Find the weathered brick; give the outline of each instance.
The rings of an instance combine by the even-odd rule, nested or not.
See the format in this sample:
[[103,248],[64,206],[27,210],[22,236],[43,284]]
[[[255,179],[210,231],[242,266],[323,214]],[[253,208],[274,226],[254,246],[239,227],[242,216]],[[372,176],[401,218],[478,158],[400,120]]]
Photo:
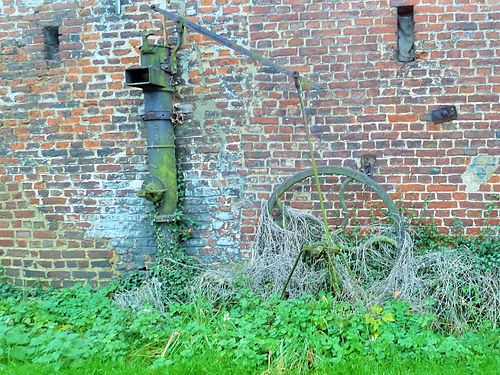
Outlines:
[[48,271],[47,273],[47,277],[50,278],[66,279],[71,277],[71,272],[69,271]]
[[41,251],[40,253],[40,257],[44,259],[57,259],[62,258],[62,252],[58,250],[47,250],[45,251]]
[[[328,88],[320,91],[304,90],[311,130],[319,164],[356,167],[363,153],[376,154],[375,178],[398,199],[424,213],[426,199],[430,199],[433,207],[425,214],[435,215],[437,224],[447,226],[456,216],[479,231],[478,210],[493,200],[491,193],[500,193],[500,177],[482,180],[480,167],[470,166],[479,153],[493,157],[499,146],[497,58],[489,42],[497,37],[495,21],[494,0],[487,0],[480,6],[472,1],[448,2],[405,0],[340,2],[307,0],[281,2],[267,1],[249,6],[238,0],[194,0],[189,15],[194,20],[217,26],[216,31],[229,36]],[[135,195],[147,174],[144,129],[138,114],[142,99],[141,90],[124,87],[124,69],[139,63],[138,51],[142,29],[153,29],[162,38],[162,22],[150,19],[149,1],[132,1],[118,18],[106,4],[96,3],[78,10],[74,1],[47,2],[38,12],[27,12],[11,1],[0,5],[0,29],[0,45],[4,46],[0,59],[0,111],[2,118],[0,153],[0,243],[6,260],[11,261],[8,271],[16,284],[33,283],[38,276],[26,276],[21,272],[22,260],[40,262],[51,276],[52,284],[64,287],[90,278],[94,284],[112,278],[116,271],[144,266],[144,254],[155,254],[154,234],[147,215],[152,205]],[[192,33],[182,50],[180,104],[188,120],[175,128],[179,164],[186,179],[185,211],[201,223],[188,243],[188,252],[209,260],[225,260],[237,253],[247,256],[254,236],[262,200],[267,199],[279,181],[311,165],[293,81]],[[402,64],[395,60],[397,20],[395,6],[415,6],[416,63]],[[57,60],[46,61],[40,27],[48,19],[60,25],[61,43]],[[300,210],[319,209],[309,179],[288,196]],[[431,110],[447,105],[456,105],[459,119],[435,125],[425,120]],[[353,187],[352,200],[363,216],[369,214],[372,197]],[[338,191],[339,179],[325,180],[324,189],[330,192]],[[331,218],[340,213],[337,200],[327,208]],[[23,34],[27,41],[13,47],[12,36]],[[467,177],[467,168],[473,169],[472,177]]]
[[96,272],[80,271],[72,271],[72,277],[76,279],[91,279],[96,277],[97,276]]
[[46,273],[45,271],[31,270],[28,269],[23,271],[23,275],[27,277],[36,278],[44,278],[46,277]]

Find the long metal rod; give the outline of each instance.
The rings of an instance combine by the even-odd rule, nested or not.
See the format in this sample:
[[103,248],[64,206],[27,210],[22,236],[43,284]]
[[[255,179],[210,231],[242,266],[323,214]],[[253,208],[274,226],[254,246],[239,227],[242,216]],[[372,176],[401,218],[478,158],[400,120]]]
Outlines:
[[[220,44],[251,58],[272,69],[272,71],[281,73],[293,78],[296,76],[296,72],[281,66],[266,58],[252,51],[229,40],[185,18],[176,14],[157,7],[156,5],[151,5],[151,9],[159,13],[176,22],[183,22],[184,26],[215,41]],[[318,90],[322,88],[304,77],[300,76],[301,86]]]

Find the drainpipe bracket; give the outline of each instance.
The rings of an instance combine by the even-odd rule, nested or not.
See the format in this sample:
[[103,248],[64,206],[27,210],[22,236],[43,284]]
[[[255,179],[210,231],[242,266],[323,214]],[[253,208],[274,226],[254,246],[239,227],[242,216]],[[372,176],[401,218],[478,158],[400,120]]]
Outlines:
[[172,117],[172,112],[164,111],[156,111],[152,112],[148,112],[141,116],[141,119],[144,121],[163,120],[168,120]]

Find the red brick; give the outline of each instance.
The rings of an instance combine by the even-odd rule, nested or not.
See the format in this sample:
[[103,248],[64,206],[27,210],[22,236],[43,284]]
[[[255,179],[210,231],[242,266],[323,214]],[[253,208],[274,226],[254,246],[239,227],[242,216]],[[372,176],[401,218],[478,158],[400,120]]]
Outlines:
[[[486,43],[498,37],[493,20],[485,20],[485,11],[474,1],[418,2],[414,0],[390,0],[373,9],[344,2],[269,1],[251,7],[241,0],[195,0],[199,13],[189,17],[295,71],[327,88],[322,91],[304,90],[313,142],[320,165],[357,167],[361,154],[372,153],[377,156],[374,178],[389,190],[392,197],[423,212],[425,199],[429,199],[431,208],[424,214],[435,217],[444,231],[458,216],[467,228],[484,226],[477,214],[488,203],[494,203],[491,193],[500,193],[500,178],[496,175],[482,183],[478,192],[465,192],[472,188],[461,178],[475,154],[494,154],[500,145],[497,132],[499,87],[496,54]],[[116,267],[131,267],[135,259],[142,259],[139,243],[145,242],[140,230],[125,231],[116,242],[99,236],[100,225],[119,220],[138,229],[146,222],[135,194],[146,171],[144,128],[137,114],[143,99],[140,90],[124,86],[124,69],[138,64],[141,29],[154,29],[161,39],[161,15],[152,17],[146,2],[132,2],[123,9],[131,20],[124,29],[115,27],[119,19],[93,0],[77,11],[73,3],[46,4],[41,14],[18,12],[18,5],[9,3],[3,12],[12,16],[0,20],[0,44],[10,46],[15,35],[27,34],[34,42],[25,46],[5,47],[1,63],[9,67],[4,87],[0,87],[2,122],[0,138],[8,139],[7,155],[0,156],[0,177],[0,246],[11,262],[11,269],[48,254],[46,272],[61,272],[56,268],[65,265],[63,282],[52,278],[53,285],[63,286],[88,279],[88,271],[93,283],[113,277],[113,270],[100,268],[114,253],[125,254]],[[217,243],[219,238],[240,238],[241,254],[249,254],[262,201],[268,198],[277,182],[311,165],[297,96],[292,78],[276,73],[195,33],[189,33],[185,51],[199,49],[196,58],[181,61],[189,80],[178,87],[179,100],[196,108],[194,116],[176,129],[178,154],[187,183],[186,211],[202,217],[229,212],[233,216],[217,229],[195,229],[196,245],[191,245],[190,252],[224,257]],[[415,5],[416,41],[425,41],[425,50],[417,43],[416,64],[398,63],[393,53],[397,48],[397,20],[395,7]],[[55,20],[63,14],[68,11],[61,25],[62,42],[58,61],[45,61],[38,21],[41,16]],[[456,105],[459,120],[434,125],[425,119],[431,111],[445,105]],[[372,196],[361,192],[360,187],[349,192],[361,215],[369,215]],[[329,197],[328,210],[338,210],[338,179],[328,178],[323,186]],[[299,209],[318,209],[309,198],[292,204]],[[94,13],[110,27],[104,31],[96,27]],[[297,192],[311,192],[311,181],[306,181]],[[112,243],[127,243],[122,249],[111,249]],[[11,278],[20,283],[19,274]]]
[[14,236],[14,231],[10,230],[0,230],[0,238],[13,238]]
[[[407,6],[414,6],[418,4],[419,2],[419,0],[390,0],[390,6],[394,7]],[[419,8],[420,10],[420,7]]]

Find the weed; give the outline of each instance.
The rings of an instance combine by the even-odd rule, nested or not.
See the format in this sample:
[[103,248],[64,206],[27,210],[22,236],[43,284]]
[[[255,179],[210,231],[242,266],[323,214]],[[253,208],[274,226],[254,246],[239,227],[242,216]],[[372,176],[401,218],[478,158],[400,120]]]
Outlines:
[[[185,184],[182,172],[178,170],[177,176],[178,196],[178,206],[170,221],[166,223],[156,223],[156,211],[151,212],[151,220],[154,227],[157,250],[154,264],[145,271],[133,271],[126,275],[116,286],[122,300],[144,300],[136,297],[142,292],[148,289],[144,287],[153,280],[159,283],[161,291],[162,301],[156,301],[156,305],[168,304],[174,301],[178,302],[187,300],[189,293],[189,284],[201,270],[195,259],[185,254],[184,244],[192,235],[192,228],[197,224],[183,213],[183,205],[185,198]],[[142,306],[134,306],[133,309],[140,309]],[[130,298],[126,295],[131,294],[135,298]]]
[[78,373],[97,363],[116,363],[119,368],[126,361],[151,367],[152,372],[184,373],[188,369],[202,373],[227,373],[228,369],[239,369],[244,373],[268,372],[279,373],[279,369],[296,369],[299,374],[314,370],[343,368],[358,358],[370,358],[375,364],[390,361],[438,361],[448,358],[464,363],[474,360],[480,360],[500,354],[498,339],[499,330],[485,326],[479,331],[456,336],[435,332],[431,329],[432,317],[412,313],[407,303],[395,300],[367,309],[351,304],[338,302],[329,294],[322,293],[316,297],[305,295],[297,299],[281,300],[278,296],[265,300],[247,291],[241,291],[232,304],[215,304],[201,297],[188,303],[172,303],[163,316],[152,308],[136,312],[117,308],[110,296],[112,289],[108,288],[95,291],[87,287],[78,286],[68,289],[45,292],[33,297],[24,297],[16,291],[0,301],[0,364],[5,368],[15,368],[27,363],[61,372],[78,369]]

